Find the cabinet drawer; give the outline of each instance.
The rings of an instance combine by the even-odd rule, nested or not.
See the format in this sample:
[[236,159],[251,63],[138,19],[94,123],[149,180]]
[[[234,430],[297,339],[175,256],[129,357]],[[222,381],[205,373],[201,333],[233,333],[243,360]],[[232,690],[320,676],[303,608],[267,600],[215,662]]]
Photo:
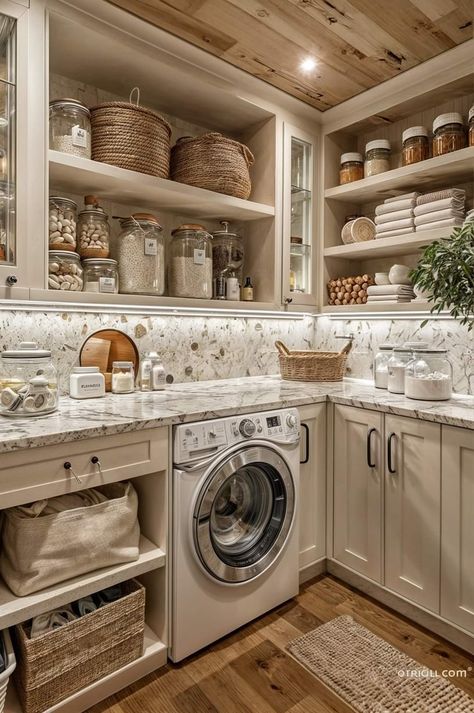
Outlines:
[[[54,445],[34,448],[2,455],[0,461],[0,508],[4,508],[62,494],[155,472],[166,470],[168,466],[168,428],[156,428]],[[64,466],[70,462],[70,469]]]

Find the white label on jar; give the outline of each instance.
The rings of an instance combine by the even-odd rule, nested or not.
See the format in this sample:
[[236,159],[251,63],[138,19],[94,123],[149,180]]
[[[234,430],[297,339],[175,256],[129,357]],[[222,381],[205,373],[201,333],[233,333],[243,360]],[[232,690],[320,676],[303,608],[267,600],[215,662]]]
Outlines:
[[111,277],[99,277],[99,292],[104,293],[114,293],[115,289],[115,278]]
[[144,241],[144,254],[147,255],[152,256],[156,256],[158,251],[158,247],[157,240],[156,238],[145,238]]
[[194,249],[194,264],[200,265],[204,265],[205,263],[205,250],[203,249]]
[[81,128],[77,125],[72,127],[72,142],[73,146],[85,148],[87,147],[87,131]]

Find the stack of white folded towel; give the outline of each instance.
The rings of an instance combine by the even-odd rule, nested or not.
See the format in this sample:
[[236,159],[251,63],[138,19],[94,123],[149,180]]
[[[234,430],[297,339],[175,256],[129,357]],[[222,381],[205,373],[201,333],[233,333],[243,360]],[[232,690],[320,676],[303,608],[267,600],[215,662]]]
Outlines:
[[465,191],[462,189],[450,188],[418,196],[414,210],[416,231],[420,231],[429,230],[437,228],[452,228],[462,225],[465,214]]
[[394,303],[406,303],[415,298],[415,294],[411,285],[401,284],[402,285],[390,284],[385,285],[373,285],[368,287],[367,292],[367,303],[381,302]]
[[376,207],[375,212],[376,238],[390,237],[399,236],[415,232],[414,211],[417,200],[420,195],[417,191],[386,199],[383,204]]

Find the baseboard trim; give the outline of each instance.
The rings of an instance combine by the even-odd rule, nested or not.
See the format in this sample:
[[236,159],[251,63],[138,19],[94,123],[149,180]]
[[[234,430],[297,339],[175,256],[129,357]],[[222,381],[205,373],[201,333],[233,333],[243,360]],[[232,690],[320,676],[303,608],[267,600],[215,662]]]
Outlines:
[[301,569],[299,573],[299,581],[300,585],[321,574],[325,573],[327,570],[326,562],[326,558],[322,558],[316,562],[310,564]]

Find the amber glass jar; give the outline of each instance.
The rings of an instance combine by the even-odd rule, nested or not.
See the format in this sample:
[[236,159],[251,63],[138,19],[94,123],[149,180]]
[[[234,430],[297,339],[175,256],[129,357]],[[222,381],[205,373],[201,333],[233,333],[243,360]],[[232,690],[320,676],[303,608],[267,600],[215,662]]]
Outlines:
[[349,152],[341,155],[340,162],[339,183],[341,185],[362,179],[364,176],[364,169],[363,158],[361,154],[356,152]]
[[402,135],[402,166],[410,165],[429,158],[429,147],[428,130],[423,126],[415,126],[405,130]]
[[450,113],[442,114],[435,118],[433,125],[433,156],[443,155],[466,147],[466,134],[461,113],[453,112]]

